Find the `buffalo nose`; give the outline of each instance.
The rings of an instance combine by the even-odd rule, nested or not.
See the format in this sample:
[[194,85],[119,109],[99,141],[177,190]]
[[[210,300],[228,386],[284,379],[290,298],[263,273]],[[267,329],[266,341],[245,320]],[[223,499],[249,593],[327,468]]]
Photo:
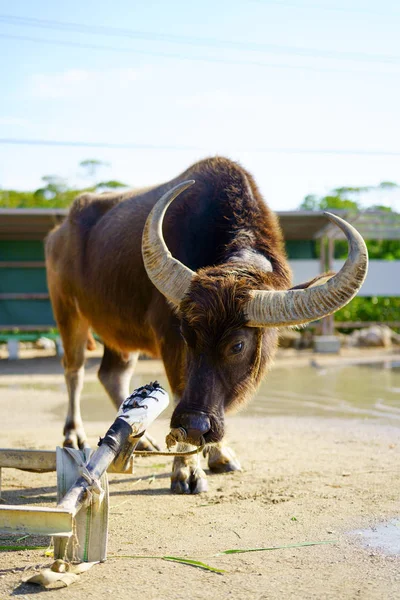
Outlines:
[[197,412],[193,413],[185,413],[181,415],[180,420],[180,426],[186,430],[188,440],[198,443],[201,437],[205,435],[211,428],[210,418],[205,413]]

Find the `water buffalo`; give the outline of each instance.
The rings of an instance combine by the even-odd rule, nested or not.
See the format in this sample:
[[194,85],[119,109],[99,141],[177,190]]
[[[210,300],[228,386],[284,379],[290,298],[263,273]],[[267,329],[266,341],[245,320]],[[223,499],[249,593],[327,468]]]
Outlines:
[[[170,182],[151,188],[120,193],[84,194],[75,200],[64,223],[49,234],[46,243],[46,261],[51,301],[64,346],[64,366],[69,398],[69,408],[64,430],[65,445],[85,446],[86,439],[80,412],[80,396],[83,384],[85,347],[91,339],[90,328],[100,335],[104,343],[104,353],[98,376],[116,407],[128,396],[130,379],[140,350],[161,357],[177,403],[171,419],[171,432],[181,432],[190,444],[209,444],[208,463],[211,470],[219,472],[237,469],[241,466],[231,450],[223,445],[225,412],[244,404],[255,392],[275,353],[279,327],[303,324],[331,314],[352,299],[362,285],[368,262],[365,244],[354,228],[336,216],[328,215],[346,234],[350,247],[349,257],[338,275],[319,278],[291,289],[291,277],[279,223],[262,198],[252,176],[239,165],[225,158],[217,157],[199,161]],[[193,456],[174,460],[171,488],[174,493],[196,493],[206,489],[206,478],[197,461]]]

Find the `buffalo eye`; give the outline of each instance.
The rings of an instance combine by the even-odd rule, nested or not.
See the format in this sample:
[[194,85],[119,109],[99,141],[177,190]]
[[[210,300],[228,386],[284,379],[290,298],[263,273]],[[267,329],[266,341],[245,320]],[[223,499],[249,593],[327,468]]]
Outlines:
[[235,344],[231,347],[231,353],[235,355],[240,354],[243,350],[244,346],[244,342],[242,341]]

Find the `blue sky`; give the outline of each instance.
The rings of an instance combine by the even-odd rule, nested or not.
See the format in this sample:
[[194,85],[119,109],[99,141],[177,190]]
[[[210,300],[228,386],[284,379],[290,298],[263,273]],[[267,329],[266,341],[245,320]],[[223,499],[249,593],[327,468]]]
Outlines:
[[[400,6],[396,1],[292,0],[205,0],[201,2],[116,0],[112,2],[71,0],[65,2],[17,0],[12,3],[0,0],[0,72],[2,87],[0,98],[0,138],[95,142],[138,145],[130,149],[0,145],[0,187],[27,189],[39,187],[41,175],[56,174],[80,185],[78,162],[91,157],[111,163],[98,174],[101,179],[119,179],[135,187],[169,180],[199,158],[219,153],[239,161],[253,174],[269,204],[276,210],[294,209],[308,193],[322,194],[343,185],[375,185],[382,181],[400,181]],[[106,27],[95,35],[84,29],[27,26],[8,16]],[[364,203],[382,202],[400,210],[399,192],[364,195]],[[358,150],[365,154],[348,154]]]

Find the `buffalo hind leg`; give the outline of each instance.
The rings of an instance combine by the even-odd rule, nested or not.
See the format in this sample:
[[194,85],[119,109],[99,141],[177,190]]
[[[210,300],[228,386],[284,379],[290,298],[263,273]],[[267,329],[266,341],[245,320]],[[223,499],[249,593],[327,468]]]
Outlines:
[[[113,350],[104,345],[104,352],[98,375],[100,381],[117,409],[121,404],[130,394],[130,382],[139,356],[139,352],[129,353],[124,354]],[[159,449],[155,441],[147,434],[144,434],[136,448],[142,450],[153,451]]]
[[215,473],[221,473],[235,471],[241,471],[241,467],[240,463],[232,449],[225,445],[224,441],[211,445],[205,448],[204,452],[204,456],[208,456],[208,465],[211,471]]

